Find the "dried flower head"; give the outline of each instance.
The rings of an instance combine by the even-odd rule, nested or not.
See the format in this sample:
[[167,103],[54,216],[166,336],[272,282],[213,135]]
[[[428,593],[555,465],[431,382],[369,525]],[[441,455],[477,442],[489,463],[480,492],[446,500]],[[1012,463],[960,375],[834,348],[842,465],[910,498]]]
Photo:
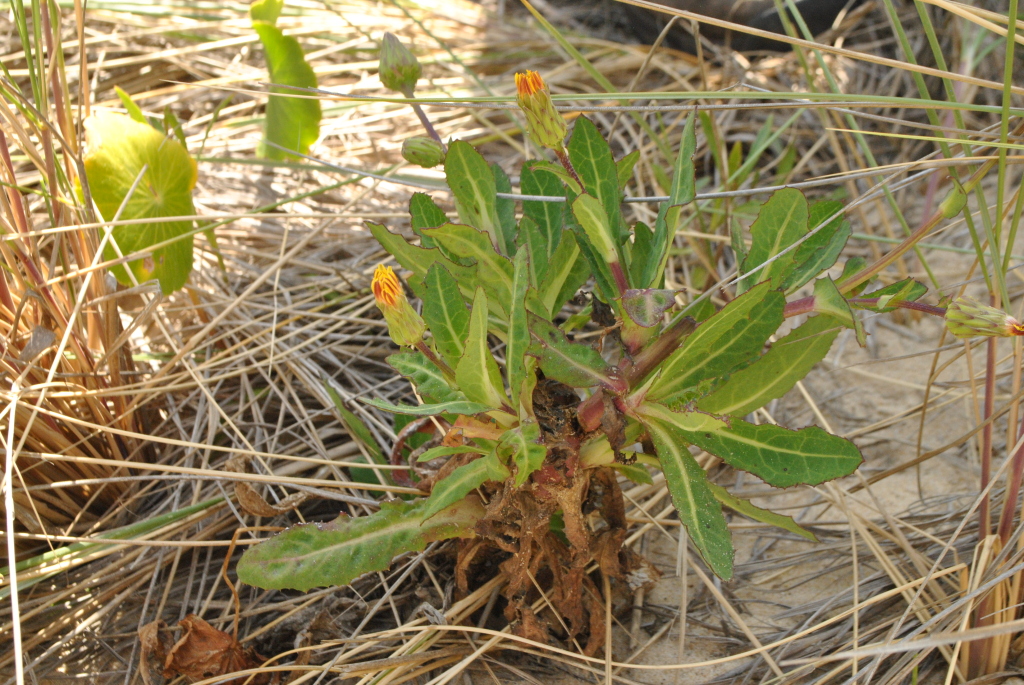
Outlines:
[[388,332],[393,341],[400,346],[414,346],[420,343],[426,330],[425,322],[409,303],[401,284],[391,267],[380,264],[375,270],[371,286],[376,303],[388,324]]
[[563,142],[568,129],[565,120],[553,105],[548,87],[540,75],[533,70],[514,74],[517,92],[517,103],[527,118],[529,135],[537,145],[559,151],[563,150]]

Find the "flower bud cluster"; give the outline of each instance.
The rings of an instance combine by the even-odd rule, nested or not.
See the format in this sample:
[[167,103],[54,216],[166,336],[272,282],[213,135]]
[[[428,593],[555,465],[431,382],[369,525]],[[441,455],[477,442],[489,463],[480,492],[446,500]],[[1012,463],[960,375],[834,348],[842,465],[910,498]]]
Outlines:
[[948,330],[957,338],[968,338],[980,336],[993,337],[1006,337],[1024,334],[1024,325],[1003,311],[968,298],[958,298],[949,304],[946,310],[945,321]]

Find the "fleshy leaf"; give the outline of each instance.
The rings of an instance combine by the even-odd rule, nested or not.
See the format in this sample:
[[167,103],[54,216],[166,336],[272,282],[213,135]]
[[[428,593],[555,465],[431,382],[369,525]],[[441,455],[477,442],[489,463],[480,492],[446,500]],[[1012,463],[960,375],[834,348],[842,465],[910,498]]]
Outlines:
[[673,176],[670,186],[669,200],[661,206],[656,222],[652,242],[651,258],[643,264],[640,279],[633,284],[637,287],[661,287],[671,244],[681,224],[680,219],[683,207],[695,199],[695,170],[692,158],[696,147],[695,118],[692,113],[688,116],[684,129],[678,155],[675,162]]
[[[160,219],[171,217],[191,217],[196,215],[191,194],[197,179],[197,163],[177,140],[167,137],[147,124],[138,122],[125,115],[99,110],[85,121],[87,149],[84,164],[91,195],[104,219],[111,222],[119,214],[119,220]],[[170,240],[177,239],[153,251],[152,255],[128,263],[139,283],[157,278],[165,295],[184,286],[192,269],[192,217],[179,220],[123,225],[113,227],[112,238],[124,256],[148,250],[151,246]],[[131,285],[132,281],[124,267],[120,264],[110,269],[121,284]],[[112,260],[120,257],[111,244],[104,251],[104,259]],[[130,198],[125,199],[141,174],[141,178]]]
[[[423,234],[429,236],[452,254],[462,259],[473,259],[476,263],[474,269],[477,283],[485,288],[490,298],[507,313],[511,299],[513,269],[508,259],[496,253],[487,235],[469,225],[447,223],[437,228],[422,230]],[[465,285],[457,275],[453,272],[460,284]]]
[[823,359],[840,331],[838,322],[828,316],[815,316],[773,344],[767,353],[748,366],[734,373],[712,393],[698,402],[698,408],[713,414],[743,416],[783,396],[819,362]]
[[422,245],[428,248],[435,247],[432,239],[423,235],[421,229],[426,228],[435,228],[449,222],[447,215],[441,210],[430,196],[424,193],[414,193],[409,203],[411,226],[414,232],[421,237]]
[[480,448],[467,445],[457,446],[451,446],[439,445],[427,450],[420,455],[417,460],[419,462],[425,462],[445,456],[468,453],[487,454],[487,451]]
[[[523,200],[523,214],[534,221],[543,239],[545,254],[545,263],[549,262],[561,242],[564,222],[563,217],[566,205],[562,202],[553,202],[530,200]],[[565,189],[557,176],[550,172],[536,167],[534,162],[528,162],[522,167],[520,183],[521,192],[526,195],[564,197]]]
[[519,394],[527,375],[526,360],[526,352],[531,342],[526,309],[526,292],[530,282],[528,256],[526,250],[516,254],[514,262],[514,276],[506,354],[506,370],[512,401],[513,409],[519,409]]
[[620,211],[621,195],[619,190],[617,169],[609,146],[594,124],[583,115],[576,119],[567,148],[570,160],[583,183],[585,192],[597,199],[605,212],[610,229],[619,244],[626,238]]
[[770,290],[767,282],[753,288],[730,303],[723,309],[700,325],[666,361],[661,367],[662,373],[649,392],[648,398],[653,400],[662,399],[668,400],[702,381],[727,374],[758,354],[769,337],[776,331],[783,321],[784,296],[779,292]]
[[839,201],[821,201],[811,205],[809,212],[808,230],[814,230],[823,222],[838,214],[816,233],[796,248],[794,255],[794,270],[786,277],[783,289],[791,293],[832,266],[845,246],[852,232],[851,224],[841,215],[842,205]]
[[267,589],[292,589],[303,591],[322,586],[345,585],[367,572],[387,570],[393,558],[403,553],[423,550],[430,542],[457,537],[472,537],[475,524],[486,512],[477,498],[466,498],[432,517],[424,514],[425,502],[409,503],[399,501],[383,502],[379,512],[365,517],[342,517],[328,524],[309,524],[293,527],[262,543],[246,550],[237,566],[238,577],[243,583]]
[[388,253],[390,253],[403,268],[414,273],[418,277],[423,278],[433,264],[440,264],[464,287],[469,288],[471,293],[476,283],[475,268],[456,264],[448,258],[437,248],[420,247],[409,244],[402,236],[390,232],[385,226],[372,222],[366,222],[368,227],[374,237]]
[[470,319],[469,331],[464,352],[456,368],[456,381],[458,386],[470,400],[483,404],[492,409],[500,408],[507,402],[499,369],[488,345],[488,330],[487,325],[488,311],[487,298],[482,288],[477,288]]
[[732,577],[734,552],[728,527],[720,506],[713,494],[705,472],[697,463],[686,447],[687,441],[680,429],[668,422],[648,417],[643,421],[652,440],[674,504],[691,539],[705,561],[714,573],[725,580]]
[[616,174],[620,193],[624,191],[625,187],[632,176],[633,170],[640,157],[640,150],[637,149],[627,154],[616,163]]
[[[517,225],[515,217],[515,201],[510,198],[502,198],[495,196],[496,211],[498,219],[499,235],[499,243],[502,253],[510,257],[515,256],[516,248]],[[497,163],[492,163],[490,167],[494,178],[496,190],[499,193],[511,194],[512,190],[510,179]]]
[[550,318],[554,318],[565,304],[589,278],[590,270],[586,259],[582,256],[574,236],[563,236],[556,252],[550,260],[544,283],[538,285],[539,297]]

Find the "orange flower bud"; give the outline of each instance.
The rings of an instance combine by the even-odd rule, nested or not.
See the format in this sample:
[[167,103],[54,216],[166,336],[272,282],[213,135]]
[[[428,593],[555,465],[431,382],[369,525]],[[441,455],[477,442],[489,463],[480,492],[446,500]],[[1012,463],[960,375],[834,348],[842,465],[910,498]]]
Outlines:
[[527,118],[529,135],[537,145],[559,151],[563,150],[563,142],[568,129],[563,117],[554,107],[547,85],[536,71],[527,71],[523,73],[516,73],[515,78],[517,93],[517,103]]
[[380,264],[375,270],[371,286],[376,303],[388,324],[389,335],[395,343],[401,346],[414,346],[421,342],[426,329],[424,321],[409,303],[401,284],[391,268]]
[[948,329],[953,335],[959,338],[969,338],[978,336],[991,337],[1006,337],[1018,335],[1024,335],[1024,325],[1005,312],[983,304],[971,299],[962,297],[955,300],[948,305],[945,316],[945,322]]

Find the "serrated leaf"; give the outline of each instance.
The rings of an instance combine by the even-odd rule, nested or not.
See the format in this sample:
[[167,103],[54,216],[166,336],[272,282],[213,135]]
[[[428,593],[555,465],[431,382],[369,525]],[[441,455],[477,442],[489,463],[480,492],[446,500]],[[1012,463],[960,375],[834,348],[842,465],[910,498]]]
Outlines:
[[513,408],[519,410],[519,394],[527,375],[526,360],[526,352],[531,342],[527,318],[526,293],[530,282],[528,256],[526,251],[517,252],[514,262],[514,274],[509,326],[506,351],[506,368]]
[[770,424],[756,425],[734,418],[726,425],[716,430],[684,431],[685,440],[720,458],[731,466],[752,473],[774,487],[788,487],[799,484],[815,485],[850,474],[861,464],[863,458],[853,443],[813,426],[796,431]]
[[456,281],[448,271],[439,264],[433,264],[419,286],[422,291],[417,293],[423,302],[422,315],[434,337],[434,342],[445,361],[452,367],[456,366],[464,351],[464,347],[468,332],[470,316]]
[[710,488],[706,473],[697,463],[686,447],[687,442],[679,429],[670,423],[649,417],[644,420],[644,424],[653,443],[664,474],[672,500],[692,541],[711,570],[722,579],[732,578],[734,553],[728,528],[720,506]]
[[370,516],[350,518],[345,517],[328,524],[309,524],[293,527],[262,543],[246,550],[237,566],[238,579],[247,584],[266,589],[291,589],[307,591],[315,587],[347,584],[365,573],[386,570],[395,557],[403,553],[423,550],[430,542],[457,537],[473,537],[475,524],[486,512],[477,498],[466,498],[430,518],[423,514],[425,502],[410,503],[395,501],[381,503],[381,511]]
[[[752,244],[742,267],[742,272],[746,274],[783,252],[807,233],[808,209],[806,200],[800,190],[785,188],[774,193],[762,207],[751,228]],[[770,282],[774,288],[781,287],[794,269],[794,251],[780,256],[748,279],[748,283]]]
[[780,514],[758,507],[747,500],[734,496],[725,489],[713,483],[709,483],[715,497],[720,503],[754,520],[774,526],[788,531],[812,541],[817,542],[816,536],[810,531],[802,527],[791,517]]
[[620,211],[621,196],[619,191],[617,170],[609,145],[593,123],[583,115],[576,119],[567,148],[569,157],[572,164],[583,183],[585,192],[597,199],[603,208],[607,218],[607,222],[618,244],[626,238]]
[[[452,254],[463,259],[470,259],[477,263],[473,268],[477,284],[484,287],[491,298],[504,312],[508,312],[511,300],[513,268],[508,259],[495,251],[487,235],[471,226],[448,223],[437,228],[423,229],[423,233],[429,236]],[[457,277],[461,285],[466,285]]]
[[492,451],[486,455],[461,466],[452,471],[448,476],[434,484],[431,494],[423,505],[422,514],[427,519],[434,514],[454,505],[466,498],[469,493],[488,481],[502,482],[511,475],[509,470],[500,460],[496,452]]
[[720,377],[732,371],[759,353],[770,336],[776,331],[783,321],[784,297],[779,291],[770,290],[767,282],[753,288],[734,300],[719,312],[701,324],[661,366],[661,376],[656,380],[648,394],[649,399],[670,401],[673,396],[695,386],[703,380]]
[[531,474],[542,466],[547,453],[546,447],[540,443],[541,433],[539,425],[531,421],[522,424],[518,427],[507,431],[498,445],[498,453],[504,455],[510,455],[512,462],[516,467],[515,487],[521,487],[526,480]]
[[838,214],[821,229],[796,248],[794,255],[794,268],[784,281],[783,289],[789,292],[794,291],[834,265],[852,232],[851,224],[841,215],[842,203],[835,201],[820,201],[811,205],[809,210],[808,229],[813,231],[823,222]]
[[445,456],[449,456],[457,454],[474,453],[483,455],[488,453],[486,450],[480,448],[467,445],[457,446],[448,446],[440,445],[427,450],[418,457],[417,462],[425,462]]
[[483,231],[489,237],[489,241],[496,249],[502,244],[500,222],[497,211],[495,179],[490,167],[481,155],[466,141],[453,141],[449,147],[444,165],[447,182],[455,197],[456,208],[461,222]]
[[483,404],[492,409],[500,408],[507,403],[500,372],[488,345],[488,330],[487,326],[488,310],[487,297],[482,288],[477,288],[470,317],[469,331],[464,352],[456,368],[456,383],[469,400]]
[[644,290],[631,289],[626,291],[621,298],[623,309],[633,322],[645,328],[653,327],[662,322],[664,313],[675,304],[674,291],[668,290],[642,289]]
[[697,407],[712,414],[743,416],[765,405],[772,400],[781,398],[819,362],[825,357],[840,330],[838,322],[828,316],[818,316],[810,319],[771,346],[769,351],[750,365],[732,374],[724,384],[698,402]]
[[[550,261],[561,242],[564,222],[565,203],[528,200],[523,200],[523,214],[534,221],[545,244],[545,263]],[[565,189],[558,177],[553,173],[537,167],[534,162],[527,162],[521,170],[520,187],[523,195],[565,197]]]
[[570,342],[559,328],[548,321],[532,315],[528,315],[532,341],[528,352],[539,359],[541,369],[547,378],[552,378],[572,387],[591,387],[602,385],[611,388],[621,388],[622,382],[615,374],[614,368],[606,362],[598,352],[589,346]]
[[438,227],[449,221],[444,211],[440,209],[431,197],[424,193],[414,193],[410,200],[409,206],[411,223],[411,227],[416,234],[420,236],[422,245],[427,248],[435,247],[432,239],[423,235],[421,229]]
[[[499,231],[499,245],[506,256],[513,257],[516,251],[516,243],[517,225],[515,217],[515,201],[510,198],[503,198],[495,196],[495,200]],[[512,193],[512,186],[509,178],[497,163],[492,163],[490,167],[494,178],[496,192],[508,194]]]
[[[197,167],[194,160],[179,142],[162,134],[149,125],[132,120],[129,116],[99,110],[85,121],[87,151],[84,164],[91,195],[105,221],[112,221],[117,215],[120,220],[164,219],[170,217],[191,217],[196,215],[191,194],[197,179]],[[174,242],[154,250],[151,256],[129,262],[129,267],[140,283],[157,278],[165,295],[184,286],[192,269],[192,218],[182,220],[122,225],[113,228],[111,236],[124,256],[148,250],[153,245],[177,238]],[[127,286],[133,283],[123,265],[110,268],[118,281]],[[104,259],[113,260],[120,256],[111,244],[104,251]]]
[[295,88],[318,88],[318,83],[314,72],[305,59],[301,46],[294,37],[285,35],[272,22],[257,20],[254,14],[252,25],[263,45],[269,74],[270,92],[265,112],[264,140],[275,145],[268,145],[261,141],[258,150],[258,155],[265,158],[279,160],[293,157],[287,151],[292,151],[302,155],[307,154],[311,145],[317,140],[322,113],[319,100],[315,98],[293,97],[301,92]]
[[400,374],[410,380],[415,387],[418,394],[429,403],[439,403],[466,400],[463,395],[449,386],[440,370],[422,353],[405,351],[391,355],[385,360]]
[[620,192],[624,191],[627,184],[632,176],[633,170],[640,157],[640,150],[637,149],[627,154],[616,163],[616,171],[618,186]]
[[417,405],[396,405],[379,399],[365,398],[359,398],[363,403],[390,413],[418,416],[434,416],[444,414],[473,415],[489,411],[493,408],[485,404],[465,400],[456,400],[447,402]]

